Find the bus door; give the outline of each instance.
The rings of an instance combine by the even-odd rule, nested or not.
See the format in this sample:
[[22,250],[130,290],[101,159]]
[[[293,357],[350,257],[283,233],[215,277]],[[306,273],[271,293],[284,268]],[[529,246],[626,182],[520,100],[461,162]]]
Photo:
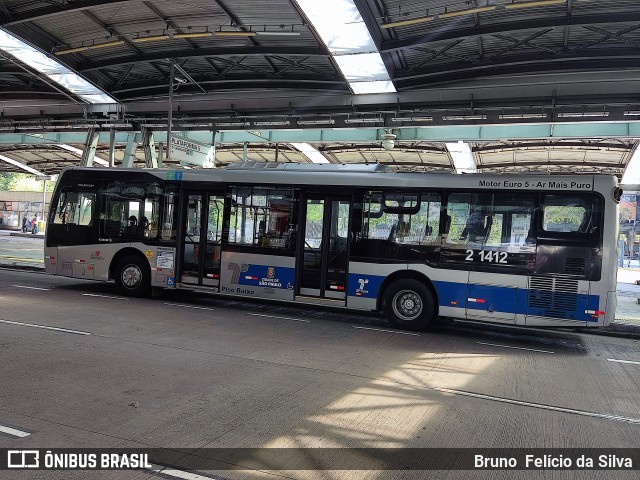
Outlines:
[[220,269],[222,226],[224,199],[223,194],[199,193],[187,192],[185,199],[185,204],[183,232],[184,238],[183,244],[181,283],[211,287],[217,291],[220,281]]
[[298,261],[299,283],[299,295],[338,300],[346,300],[348,253],[348,234],[349,230],[350,202],[349,198],[330,195],[322,195],[310,194],[305,201],[301,225],[303,225],[301,248],[302,254]]

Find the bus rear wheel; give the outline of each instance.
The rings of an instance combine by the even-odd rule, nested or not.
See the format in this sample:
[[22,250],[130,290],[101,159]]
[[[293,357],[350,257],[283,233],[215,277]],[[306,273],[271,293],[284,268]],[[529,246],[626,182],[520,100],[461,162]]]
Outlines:
[[435,313],[433,296],[427,287],[422,283],[413,279],[405,279],[393,282],[385,291],[383,299],[383,311],[387,320],[395,326],[403,329],[416,331],[424,329],[433,319]]
[[125,257],[118,262],[115,271],[115,281],[119,291],[126,296],[141,297],[147,295],[150,289],[150,270],[148,265],[145,260],[137,256],[130,255]]

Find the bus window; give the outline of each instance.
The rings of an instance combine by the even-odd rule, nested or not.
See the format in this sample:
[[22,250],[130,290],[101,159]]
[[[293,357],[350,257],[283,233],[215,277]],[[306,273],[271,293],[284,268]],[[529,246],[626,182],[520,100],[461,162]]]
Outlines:
[[287,249],[291,248],[295,239],[292,236],[292,215],[294,203],[293,190],[285,189],[271,189],[247,187],[234,187],[232,193],[229,232],[229,244],[274,249]]
[[217,243],[221,241],[222,235],[223,217],[224,203],[222,199],[211,197],[209,203],[207,233],[207,240],[212,241]]
[[95,205],[95,193],[89,192],[63,191],[60,196],[56,213],[53,219],[53,224],[70,224],[88,226],[92,224]]
[[581,196],[573,195],[569,196],[559,195],[545,195],[543,201],[543,223],[542,227],[545,232],[558,232],[574,234],[589,234],[595,231],[595,224],[597,209],[598,211],[596,198],[589,196]]
[[158,183],[142,184],[133,184],[125,182],[114,182],[107,185],[102,192],[104,200],[104,212],[101,216],[101,226],[102,234],[110,238],[119,237],[126,239],[148,239],[157,237],[157,230],[160,196],[160,187]]
[[529,247],[535,244],[535,237],[532,232],[532,226],[534,210],[534,199],[528,195],[494,195],[491,207],[491,220],[489,229],[486,235],[486,246],[500,247],[507,250],[514,246],[516,250],[522,250],[523,247]]
[[417,245],[435,243],[437,242],[440,228],[440,209],[441,205],[440,196],[434,193],[408,194],[400,194],[373,192],[368,192],[365,196],[363,214],[363,233],[362,237],[374,240],[386,240],[392,243]]
[[477,243],[484,243],[492,227],[493,218],[491,210],[492,196],[485,194],[453,193],[448,196],[447,213],[447,242],[454,244]]
[[535,243],[532,233],[532,227],[534,208],[534,199],[528,195],[494,195],[482,194],[454,193],[449,196],[447,211],[447,218],[450,222],[447,242],[451,244],[478,244],[491,247],[519,247]]
[[176,224],[177,226],[176,217],[178,212],[177,205],[177,198],[178,198],[173,185],[168,185],[165,190],[163,196],[163,213],[161,235],[161,240],[176,240]]

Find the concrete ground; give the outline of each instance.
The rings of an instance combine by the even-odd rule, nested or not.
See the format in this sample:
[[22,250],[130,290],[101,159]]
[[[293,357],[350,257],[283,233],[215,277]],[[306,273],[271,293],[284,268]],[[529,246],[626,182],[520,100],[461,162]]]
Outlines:
[[640,267],[638,268],[619,268],[618,272],[617,299],[616,322],[621,323],[627,323],[640,325],[640,285],[636,285],[636,281],[640,281]]
[[[0,429],[5,426],[28,434],[22,437],[0,434],[0,448],[142,448],[199,449],[205,459],[219,466],[221,458],[204,449],[252,447],[375,448],[516,448],[525,453],[535,448],[574,448],[586,453],[595,448],[640,448],[640,352],[638,340],[571,332],[520,329],[516,332],[497,332],[468,325],[444,325],[419,334],[389,330],[378,315],[358,315],[228,300],[191,292],[178,292],[152,299],[121,298],[111,285],[43,275],[36,272],[0,269]],[[515,471],[289,470],[251,467],[241,460],[239,469],[197,468],[195,472],[155,471],[115,472],[60,471],[0,472],[2,479],[128,479],[185,478],[194,480],[287,478],[302,479],[439,479],[636,478],[632,471]]]

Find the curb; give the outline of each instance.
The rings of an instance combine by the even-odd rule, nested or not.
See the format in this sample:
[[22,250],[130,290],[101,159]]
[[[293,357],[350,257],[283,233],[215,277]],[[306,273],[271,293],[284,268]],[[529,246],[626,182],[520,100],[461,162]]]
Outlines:
[[17,232],[13,232],[8,235],[9,236],[15,237],[30,238],[37,238],[44,239],[44,234],[37,234],[25,233]]
[[582,333],[587,333],[597,335],[602,335],[615,337],[632,338],[640,341],[640,324],[634,324],[614,323],[602,329],[578,329]]
[[564,335],[575,333],[586,334],[635,339],[640,339],[640,324],[612,324],[605,328],[569,327],[529,327],[520,325],[498,324],[486,323],[474,320],[458,319],[453,319],[441,317],[437,324],[444,326],[456,324],[465,328],[477,328],[498,333],[512,333],[516,331],[525,335],[535,335],[541,337]]
[[0,269],[7,269],[27,271],[32,271],[36,272],[45,273],[45,266],[28,265],[15,263],[0,263]]

